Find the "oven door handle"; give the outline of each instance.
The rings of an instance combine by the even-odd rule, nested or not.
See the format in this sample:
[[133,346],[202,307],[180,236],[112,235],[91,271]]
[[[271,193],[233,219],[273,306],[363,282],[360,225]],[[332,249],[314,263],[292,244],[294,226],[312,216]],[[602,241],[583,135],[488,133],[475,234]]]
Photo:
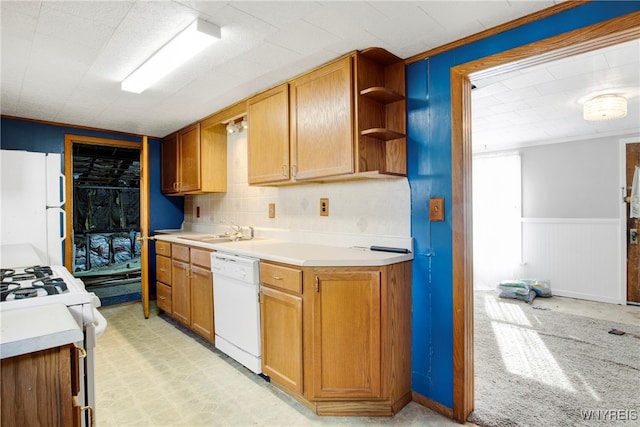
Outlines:
[[93,308],[94,321],[95,329],[95,334],[96,338],[97,338],[103,334],[106,329],[108,323],[105,317],[95,308]]

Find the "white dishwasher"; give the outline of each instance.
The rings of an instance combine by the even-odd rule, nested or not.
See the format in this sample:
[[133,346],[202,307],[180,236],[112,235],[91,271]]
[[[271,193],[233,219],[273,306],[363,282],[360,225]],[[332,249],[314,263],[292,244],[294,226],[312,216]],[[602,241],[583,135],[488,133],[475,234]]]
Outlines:
[[261,374],[260,310],[259,303],[259,259],[221,252],[212,252],[211,257],[211,268],[213,276],[214,290],[215,347],[240,363],[255,373]]

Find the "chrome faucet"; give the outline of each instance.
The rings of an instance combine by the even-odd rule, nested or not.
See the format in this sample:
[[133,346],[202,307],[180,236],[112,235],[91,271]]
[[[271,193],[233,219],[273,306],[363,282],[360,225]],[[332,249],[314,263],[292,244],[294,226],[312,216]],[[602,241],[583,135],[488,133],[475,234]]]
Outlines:
[[[234,232],[231,236],[232,240],[237,241],[238,241],[244,238],[244,233],[243,235],[242,230],[243,226],[238,225],[231,221],[230,226]],[[252,226],[244,226],[249,229],[250,236],[249,239],[253,239],[254,237],[254,227]]]

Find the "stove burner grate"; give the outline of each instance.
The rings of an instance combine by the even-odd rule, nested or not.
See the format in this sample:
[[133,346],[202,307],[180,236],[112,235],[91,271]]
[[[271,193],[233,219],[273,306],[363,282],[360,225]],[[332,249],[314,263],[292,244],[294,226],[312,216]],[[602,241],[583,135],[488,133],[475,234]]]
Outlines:
[[38,295],[38,290],[34,288],[21,288],[23,289],[18,289],[10,293],[13,295],[14,299],[17,300],[37,297]]
[[5,301],[7,296],[11,294],[15,291],[19,289],[20,289],[20,285],[16,283],[0,283],[0,301]]
[[15,270],[13,269],[0,269],[0,280],[2,280],[15,274]]
[[37,278],[42,278],[52,276],[53,274],[51,267],[47,266],[32,266],[34,267],[29,267],[24,269],[24,272],[33,274]]
[[45,278],[34,280],[32,283],[32,287],[38,289],[38,288],[43,289],[46,291],[48,295],[54,295],[64,293],[68,291],[67,285],[64,279],[56,277],[57,278]]

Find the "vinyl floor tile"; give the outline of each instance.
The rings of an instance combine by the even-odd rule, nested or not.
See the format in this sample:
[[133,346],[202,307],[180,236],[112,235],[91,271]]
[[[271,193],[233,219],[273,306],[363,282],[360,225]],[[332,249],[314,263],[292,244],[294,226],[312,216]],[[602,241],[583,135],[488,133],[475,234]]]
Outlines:
[[141,304],[133,303],[125,305],[105,307],[100,310],[109,323],[106,331],[98,340],[96,351],[96,427],[128,427],[255,426],[454,426],[458,424],[414,402],[410,403],[394,417],[328,417],[315,415],[307,408],[217,350],[211,345],[163,315],[159,315],[153,305],[149,319],[144,319]]

